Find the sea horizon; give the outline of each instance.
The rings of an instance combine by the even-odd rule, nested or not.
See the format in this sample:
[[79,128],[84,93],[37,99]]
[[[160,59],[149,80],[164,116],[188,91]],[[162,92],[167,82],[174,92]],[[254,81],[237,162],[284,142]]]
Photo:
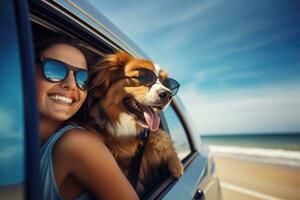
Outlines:
[[282,133],[278,133],[258,134],[259,133],[237,134],[229,134],[207,135],[201,135],[201,140],[209,145],[213,145],[232,146],[261,148],[272,149],[278,149],[294,151],[300,151],[300,132],[296,133],[297,132],[289,133]]
[[201,132],[200,135],[202,137],[213,136],[217,136],[238,135],[242,136],[243,135],[247,136],[254,135],[252,136],[259,135],[282,135],[289,134],[293,135],[296,134],[300,134],[300,131],[277,131],[275,132],[269,131],[265,132],[213,132],[209,133]]
[[300,167],[300,133],[291,133],[293,134],[281,133],[255,134],[236,134],[230,135],[226,134],[220,135],[211,135],[201,136],[202,143],[207,144],[214,155],[224,156],[253,161],[273,164],[288,165],[286,166]]

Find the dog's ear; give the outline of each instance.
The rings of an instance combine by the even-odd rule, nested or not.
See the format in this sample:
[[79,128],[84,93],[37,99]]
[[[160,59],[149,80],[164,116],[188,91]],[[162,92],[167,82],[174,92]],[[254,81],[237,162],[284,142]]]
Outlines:
[[102,97],[106,92],[110,86],[113,81],[117,80],[120,76],[124,76],[124,67],[132,58],[133,57],[123,51],[119,51],[115,53],[107,55],[98,63],[92,67],[91,71],[91,75],[90,88],[92,91],[92,96],[96,98],[98,97]]

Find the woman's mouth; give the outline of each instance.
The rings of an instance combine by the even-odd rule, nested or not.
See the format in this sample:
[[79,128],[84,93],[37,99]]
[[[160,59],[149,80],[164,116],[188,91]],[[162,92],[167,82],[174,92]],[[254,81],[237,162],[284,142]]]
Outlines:
[[49,98],[55,102],[58,103],[66,105],[70,105],[74,102],[75,102],[72,98],[60,95],[54,94],[53,95],[49,95]]

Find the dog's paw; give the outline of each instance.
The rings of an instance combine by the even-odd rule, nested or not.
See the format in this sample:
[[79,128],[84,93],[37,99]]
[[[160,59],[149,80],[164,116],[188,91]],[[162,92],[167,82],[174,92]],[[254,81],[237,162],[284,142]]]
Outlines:
[[177,162],[176,164],[169,165],[169,169],[171,173],[174,177],[178,178],[182,176],[184,171],[184,168],[181,162]]
[[157,135],[153,135],[150,139],[150,142],[157,153],[158,151],[159,155],[160,153],[164,153],[164,152],[169,150],[171,145],[172,145],[171,141],[168,135],[166,134],[155,134]]

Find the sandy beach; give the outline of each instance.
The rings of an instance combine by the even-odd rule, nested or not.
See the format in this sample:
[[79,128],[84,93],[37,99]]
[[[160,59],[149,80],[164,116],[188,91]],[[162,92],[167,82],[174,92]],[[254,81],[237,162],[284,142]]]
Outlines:
[[232,157],[221,156],[217,154],[214,157],[216,164],[217,171],[221,184],[223,196],[223,200],[252,200],[257,199],[280,200],[300,200],[300,167],[292,167],[280,165],[275,165],[243,160],[236,159]]

